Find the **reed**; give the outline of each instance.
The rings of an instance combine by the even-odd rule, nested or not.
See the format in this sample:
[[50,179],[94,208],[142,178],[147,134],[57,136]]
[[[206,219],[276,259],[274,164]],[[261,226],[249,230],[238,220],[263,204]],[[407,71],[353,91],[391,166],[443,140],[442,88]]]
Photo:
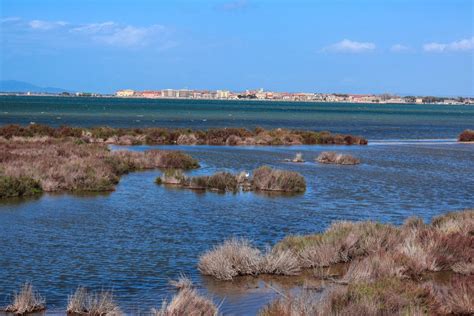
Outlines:
[[6,307],[5,312],[9,313],[13,313],[17,315],[20,315],[42,311],[46,309],[45,303],[46,303],[45,299],[38,292],[34,290],[33,286],[29,283],[25,283],[19,292],[15,293],[12,303]]

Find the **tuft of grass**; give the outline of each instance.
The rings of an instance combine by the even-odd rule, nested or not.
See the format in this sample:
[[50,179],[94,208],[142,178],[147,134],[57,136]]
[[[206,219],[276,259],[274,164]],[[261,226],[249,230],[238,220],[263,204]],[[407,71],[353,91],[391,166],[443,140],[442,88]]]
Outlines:
[[276,169],[273,169],[267,166],[263,166],[254,170],[253,173],[252,185],[254,190],[267,191],[295,192],[304,192],[306,189],[306,184],[305,180],[303,176],[296,172],[289,171]]
[[164,300],[160,309],[152,309],[151,314],[155,316],[175,316],[179,315],[214,316],[218,315],[218,309],[214,303],[209,299],[200,295],[192,286],[192,283],[188,278],[182,277],[173,285],[177,285],[178,293],[174,296],[170,302],[165,301]]
[[46,309],[45,304],[45,300],[38,292],[34,290],[33,286],[29,283],[25,283],[22,287],[20,291],[14,294],[14,298],[12,303],[6,307],[5,311],[9,313],[13,313],[19,315],[36,312],[42,311]]
[[327,164],[332,164],[351,165],[355,165],[360,163],[359,159],[347,154],[342,154],[334,152],[322,152],[316,159],[317,162]]
[[465,130],[459,135],[458,140],[460,142],[474,142],[474,130],[470,130],[469,129]]
[[103,291],[96,293],[89,292],[85,287],[78,287],[73,295],[69,296],[68,300],[67,311],[68,315],[72,315],[109,316],[118,316],[123,314],[118,306],[114,301],[112,292],[108,291]]
[[262,255],[260,251],[252,246],[246,239],[234,239],[226,240],[222,245],[216,246],[211,250],[203,254],[199,259],[198,268],[201,273],[205,275],[210,275],[221,280],[231,280],[235,277],[241,275],[255,275],[260,273],[261,269]]

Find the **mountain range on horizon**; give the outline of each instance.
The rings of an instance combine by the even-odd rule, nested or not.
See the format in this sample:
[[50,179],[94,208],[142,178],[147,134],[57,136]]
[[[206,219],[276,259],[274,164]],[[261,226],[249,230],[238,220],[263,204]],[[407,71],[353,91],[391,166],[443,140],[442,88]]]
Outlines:
[[0,80],[0,92],[24,92],[47,93],[57,93],[68,92],[68,90],[66,89],[54,87],[44,87],[38,86],[28,82],[15,80]]

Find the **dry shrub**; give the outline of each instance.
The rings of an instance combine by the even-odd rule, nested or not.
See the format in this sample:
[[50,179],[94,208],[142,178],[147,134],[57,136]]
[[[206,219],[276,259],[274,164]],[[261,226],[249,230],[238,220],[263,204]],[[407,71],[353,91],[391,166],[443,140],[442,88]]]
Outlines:
[[152,309],[151,314],[157,316],[178,316],[182,315],[199,316],[214,316],[218,314],[218,309],[211,300],[200,295],[196,290],[192,288],[192,282],[188,279],[182,276],[176,283],[179,292],[172,298],[171,302],[164,301],[160,309]]
[[199,259],[198,268],[202,274],[209,275],[221,280],[231,280],[236,276],[265,274],[280,275],[295,275],[299,273],[301,269],[299,262],[293,251],[289,250],[268,249],[266,252],[262,253],[259,249],[252,247],[250,243],[244,239],[230,239],[220,245],[216,246],[211,250],[203,254]]
[[193,285],[191,280],[184,275],[182,273],[178,279],[179,280],[173,280],[169,282],[171,286],[172,286],[178,290],[181,290],[185,288],[192,288]]
[[46,309],[45,304],[45,300],[38,292],[34,290],[33,286],[29,283],[25,283],[21,288],[20,292],[14,294],[14,298],[12,303],[6,307],[5,311],[10,313],[19,314],[23,314],[37,312],[41,311]]
[[431,292],[439,303],[437,313],[448,315],[474,315],[474,276],[470,276],[468,277],[453,277],[446,285],[439,285],[431,284],[429,288]]
[[347,154],[342,154],[334,152],[322,152],[316,159],[317,162],[327,164],[332,164],[351,165],[355,165],[360,163],[359,159]]
[[306,184],[305,180],[303,176],[296,172],[281,170],[277,169],[273,169],[267,166],[263,166],[253,171],[253,180],[252,185],[255,190],[268,191],[296,192],[304,192],[306,189]]
[[74,294],[68,297],[67,313],[70,315],[108,316],[117,316],[123,314],[118,306],[114,301],[112,292],[108,291],[102,291],[97,293],[93,293],[89,292],[84,287],[78,287]]
[[296,295],[289,294],[284,297],[277,299],[266,305],[263,309],[259,311],[259,316],[311,316],[322,315],[318,310],[320,299],[310,291],[304,291]]
[[347,271],[342,280],[342,281],[347,283],[351,282],[370,281],[374,281],[378,279],[392,277],[403,278],[407,278],[407,269],[397,258],[386,252],[382,252],[380,253],[358,259],[351,262]]
[[433,218],[432,222],[432,226],[437,229],[447,234],[452,233],[460,233],[464,235],[474,235],[474,210],[470,209],[459,212],[450,212]]
[[261,273],[276,275],[297,275],[301,270],[298,258],[295,255],[293,251],[289,250],[277,251],[279,250],[268,250],[262,260],[261,267]]
[[225,172],[219,172],[207,178],[207,188],[210,189],[220,191],[227,191],[234,192],[238,191],[239,187],[239,185],[236,176],[232,175],[231,173]]
[[211,250],[200,256],[198,267],[199,271],[205,275],[210,275],[221,280],[231,280],[233,277],[241,275],[255,275],[260,273],[261,269],[262,255],[260,251],[252,246],[246,239],[233,239],[225,241],[222,245],[216,246]]
[[435,306],[434,299],[429,290],[422,286],[414,282],[395,278],[383,278],[373,282],[362,282],[350,284],[345,288],[329,292],[325,300],[327,300],[323,314],[362,315],[374,315],[413,314],[414,311],[426,313],[430,307]]
[[459,134],[458,141],[463,142],[473,142],[474,140],[474,130],[468,130],[464,130],[460,135]]

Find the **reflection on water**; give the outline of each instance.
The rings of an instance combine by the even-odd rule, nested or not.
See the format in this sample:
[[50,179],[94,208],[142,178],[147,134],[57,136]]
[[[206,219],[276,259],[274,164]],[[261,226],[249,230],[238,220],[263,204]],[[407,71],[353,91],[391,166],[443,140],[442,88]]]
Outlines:
[[[285,196],[242,192],[235,194],[217,194],[213,192],[200,192],[156,185],[153,180],[161,174],[159,170],[131,173],[122,178],[115,191],[104,195],[82,196],[67,194],[54,195],[46,194],[29,200],[1,202],[0,212],[0,305],[5,305],[9,294],[18,289],[22,282],[31,281],[46,297],[50,310],[64,310],[68,296],[80,284],[93,290],[112,289],[124,311],[146,311],[161,304],[161,300],[173,294],[168,282],[183,273],[190,277],[202,292],[213,297],[217,303],[222,302],[222,311],[238,314],[252,313],[278,294],[275,290],[286,291],[304,283],[300,278],[276,279],[246,278],[232,282],[217,282],[201,276],[196,267],[199,255],[213,246],[232,236],[249,238],[261,249],[276,242],[289,234],[306,234],[324,230],[333,220],[374,220],[399,224],[408,216],[417,215],[426,220],[445,211],[474,207],[472,178],[467,176],[474,173],[474,146],[465,144],[415,144],[403,145],[260,147],[166,146],[160,148],[182,149],[200,160],[202,168],[190,171],[188,175],[210,174],[219,171],[238,172],[244,170],[250,171],[264,164],[301,173],[306,177],[307,190],[303,195]],[[322,152],[328,150],[349,153],[361,159],[362,164],[354,166],[320,165],[313,160]],[[285,163],[284,159],[293,156],[300,151],[307,163],[301,164]],[[146,150],[147,146],[136,146],[130,150]],[[315,278],[314,289],[322,281]]]

